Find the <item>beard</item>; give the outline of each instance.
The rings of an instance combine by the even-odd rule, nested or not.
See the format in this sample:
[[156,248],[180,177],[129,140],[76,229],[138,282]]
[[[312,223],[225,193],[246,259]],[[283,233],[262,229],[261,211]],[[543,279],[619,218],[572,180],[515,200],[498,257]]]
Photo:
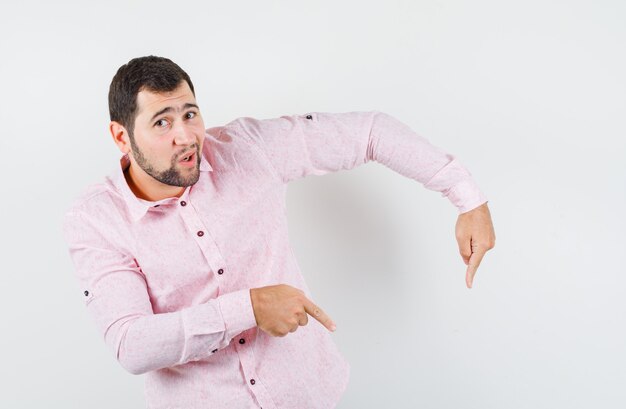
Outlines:
[[177,169],[178,157],[174,156],[171,161],[170,167],[163,171],[156,170],[150,161],[145,156],[132,137],[131,136],[130,141],[133,151],[133,156],[137,164],[149,175],[160,182],[167,185],[181,187],[191,186],[197,182],[199,178],[199,167],[201,159],[198,144],[193,144],[190,148],[195,149],[196,161],[194,172],[188,175],[184,175]]

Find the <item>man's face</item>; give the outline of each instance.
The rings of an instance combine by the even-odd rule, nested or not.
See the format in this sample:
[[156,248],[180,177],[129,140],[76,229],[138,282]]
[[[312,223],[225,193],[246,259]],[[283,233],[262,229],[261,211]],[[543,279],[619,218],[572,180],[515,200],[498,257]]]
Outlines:
[[135,122],[133,135],[130,139],[132,151],[131,156],[139,167],[146,173],[163,184],[174,186],[190,186],[197,182],[199,175],[199,166],[205,130],[203,121],[194,96],[186,81],[182,81],[176,89],[170,92],[156,93],[145,90],[140,91],[137,96],[137,114]]

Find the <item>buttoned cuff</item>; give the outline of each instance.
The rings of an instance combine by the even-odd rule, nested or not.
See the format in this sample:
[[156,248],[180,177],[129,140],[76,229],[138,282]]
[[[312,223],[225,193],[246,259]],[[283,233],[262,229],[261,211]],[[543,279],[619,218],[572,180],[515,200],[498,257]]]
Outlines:
[[460,213],[464,213],[474,209],[487,202],[487,198],[479,188],[473,179],[467,179],[458,183],[451,188],[446,195],[453,205],[457,207]]
[[220,308],[225,325],[226,331],[226,339],[228,340],[240,333],[257,325],[252,306],[249,288],[221,295],[218,299]]

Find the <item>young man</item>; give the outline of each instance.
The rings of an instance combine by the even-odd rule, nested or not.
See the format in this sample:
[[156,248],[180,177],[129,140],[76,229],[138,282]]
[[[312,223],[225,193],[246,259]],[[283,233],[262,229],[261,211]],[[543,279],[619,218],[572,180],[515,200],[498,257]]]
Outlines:
[[328,408],[336,406],[348,382],[349,367],[328,334],[336,329],[333,320],[308,298],[309,292],[288,242],[285,202],[287,182],[311,174],[319,175],[375,160],[445,196],[460,210],[455,233],[467,268],[466,281],[469,288],[484,253],[495,245],[495,237],[485,197],[456,158],[437,148],[392,117],[378,111],[332,114],[319,112],[261,120],[245,117],[205,130],[191,79],[180,67],[168,59],[152,56],[133,59],[118,69],[109,90],[110,132],[122,155],[119,168],[102,183],[91,186],[68,211],[64,221],[64,231],[89,312],[121,365],[133,374],[145,374],[146,399],[149,408]]

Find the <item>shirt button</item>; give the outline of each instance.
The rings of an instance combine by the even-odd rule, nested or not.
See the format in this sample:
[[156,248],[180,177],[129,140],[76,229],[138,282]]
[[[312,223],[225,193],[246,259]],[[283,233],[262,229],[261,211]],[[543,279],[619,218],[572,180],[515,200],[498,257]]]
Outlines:
[[89,295],[89,291],[85,290],[84,293],[85,296],[88,296]]
[[182,206],[186,206],[187,202],[186,204],[186,201],[181,201],[180,204]]
[[256,383],[255,379],[250,379],[250,384],[253,385]]
[[310,119],[312,119],[312,115],[306,115],[306,119],[312,120]]
[[218,351],[218,350],[219,349],[215,349],[210,352],[214,353]]
[[154,208],[156,208],[160,206],[159,204],[155,205],[154,204]]
[[201,237],[204,235],[204,232],[202,231],[198,231],[197,234],[200,238]]
[[246,339],[242,338],[240,339],[239,340],[240,345],[241,344],[245,344],[245,340]]
[[219,275],[221,275],[225,272],[224,271],[223,269],[219,269],[218,272]]

